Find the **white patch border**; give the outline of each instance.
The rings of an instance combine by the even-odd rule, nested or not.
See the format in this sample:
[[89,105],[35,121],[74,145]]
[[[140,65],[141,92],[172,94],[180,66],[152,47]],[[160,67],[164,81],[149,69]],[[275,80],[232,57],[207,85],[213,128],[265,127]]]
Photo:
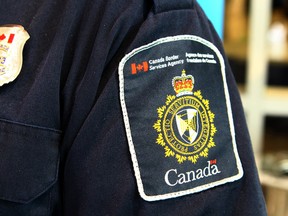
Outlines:
[[[178,197],[199,192],[221,185],[238,180],[242,178],[244,174],[241,161],[238,153],[235,135],[234,121],[233,118],[230,98],[227,84],[225,68],[225,63],[222,55],[218,48],[210,42],[198,36],[192,35],[176,35],[178,36],[173,36],[161,38],[150,43],[135,49],[123,57],[118,67],[119,77],[120,99],[127,137],[134,170],[139,193],[142,198],[147,201],[153,201],[164,200]],[[195,41],[207,46],[215,52],[220,62],[221,69],[223,82],[224,86],[224,91],[228,116],[233,148],[234,153],[238,170],[238,174],[221,180],[203,185],[190,189],[177,192],[151,196],[145,194],[138,162],[134,146],[130,127],[129,116],[127,110],[125,99],[124,84],[124,67],[127,61],[132,57],[140,52],[144,51],[156,46],[164,43],[171,42],[179,41],[184,40]]]

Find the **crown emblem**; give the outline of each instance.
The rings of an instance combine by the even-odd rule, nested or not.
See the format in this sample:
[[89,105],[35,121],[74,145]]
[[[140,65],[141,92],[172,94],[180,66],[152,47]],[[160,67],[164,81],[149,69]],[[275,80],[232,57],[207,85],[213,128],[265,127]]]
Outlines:
[[181,76],[177,76],[172,79],[172,85],[177,96],[183,95],[187,95],[192,94],[192,91],[194,87],[194,77],[191,75],[186,75],[186,71],[184,69]]

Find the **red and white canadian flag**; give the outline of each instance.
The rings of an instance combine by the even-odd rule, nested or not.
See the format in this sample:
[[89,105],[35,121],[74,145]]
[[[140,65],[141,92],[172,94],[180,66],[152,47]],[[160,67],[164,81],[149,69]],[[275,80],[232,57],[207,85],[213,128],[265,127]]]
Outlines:
[[13,42],[15,36],[16,35],[12,33],[8,35],[2,34],[0,36],[0,41],[3,41],[7,39],[7,43],[10,44]]
[[144,61],[144,62],[137,64],[135,63],[131,64],[132,75],[133,74],[137,74],[139,72],[147,72],[149,68],[149,65],[147,61]]

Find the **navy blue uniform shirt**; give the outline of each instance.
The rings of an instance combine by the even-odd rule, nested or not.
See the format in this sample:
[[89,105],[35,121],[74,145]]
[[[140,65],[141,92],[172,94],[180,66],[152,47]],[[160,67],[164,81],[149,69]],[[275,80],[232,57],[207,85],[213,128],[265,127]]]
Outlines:
[[[218,36],[203,12],[195,0],[157,0],[153,1],[135,0],[2,0],[0,10],[0,26],[11,25],[22,26],[30,36],[24,46],[21,72],[16,79],[0,86],[0,216],[169,216],[260,216],[267,215],[240,99],[235,82]],[[12,42],[17,42],[17,35],[0,29],[0,56],[1,76],[12,71],[7,62],[12,57],[7,54]]]

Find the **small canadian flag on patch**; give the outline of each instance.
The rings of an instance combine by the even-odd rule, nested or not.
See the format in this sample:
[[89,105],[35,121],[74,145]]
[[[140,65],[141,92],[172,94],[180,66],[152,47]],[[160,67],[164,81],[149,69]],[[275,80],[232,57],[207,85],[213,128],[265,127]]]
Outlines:
[[132,74],[137,74],[139,72],[147,72],[149,68],[149,65],[147,61],[145,61],[143,62],[138,64],[134,63],[131,64],[131,68]]
[[210,164],[213,165],[213,164],[217,164],[217,159],[213,159],[215,160],[210,160]]
[[[16,34],[10,34],[8,38],[8,39],[8,43],[12,43],[14,39],[15,35]],[[7,36],[5,34],[1,34],[3,35],[0,35],[0,41],[2,41],[6,39],[7,39]]]

